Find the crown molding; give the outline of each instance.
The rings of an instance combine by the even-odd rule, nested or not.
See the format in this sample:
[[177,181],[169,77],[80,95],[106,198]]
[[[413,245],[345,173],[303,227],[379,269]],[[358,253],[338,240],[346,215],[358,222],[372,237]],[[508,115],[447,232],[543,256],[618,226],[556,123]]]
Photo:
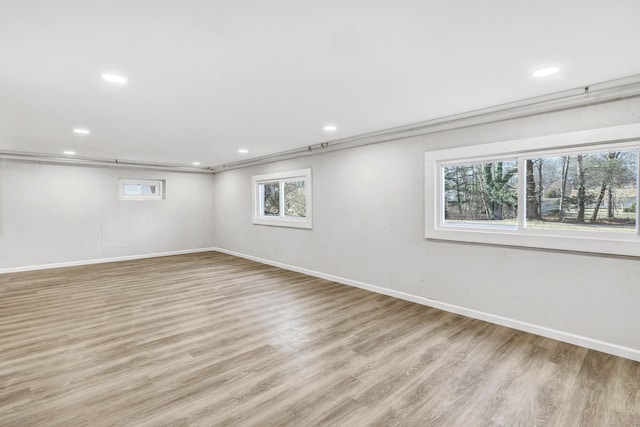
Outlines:
[[92,166],[118,168],[132,168],[162,170],[189,173],[199,173],[214,174],[213,170],[208,167],[197,168],[176,164],[169,164],[146,162],[125,160],[81,157],[66,157],[55,155],[39,153],[8,151],[0,151],[0,159],[16,160],[21,161],[44,163],[55,164],[59,163],[76,165],[81,166]]
[[219,172],[324,153],[403,139],[467,127],[504,121],[615,101],[640,96],[640,74],[628,77],[595,84],[522,100],[412,124],[330,141],[246,160],[211,167],[214,172]]
[[57,163],[109,167],[140,168],[192,173],[203,173],[210,174],[285,160],[403,139],[467,127],[504,121],[631,98],[640,97],[640,74],[522,100],[411,124],[324,142],[295,149],[235,162],[209,167],[195,167],[176,164],[157,163],[118,159],[76,157],[72,158],[49,154],[11,151],[0,151],[0,158],[43,163]]

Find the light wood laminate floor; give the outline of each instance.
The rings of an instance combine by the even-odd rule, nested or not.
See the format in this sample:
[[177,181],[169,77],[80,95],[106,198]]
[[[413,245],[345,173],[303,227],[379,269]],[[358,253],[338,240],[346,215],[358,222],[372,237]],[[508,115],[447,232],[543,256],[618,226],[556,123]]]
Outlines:
[[590,350],[354,288],[214,252],[151,259],[0,275],[0,426],[105,426],[109,425],[288,426],[344,425],[350,426],[640,426],[640,363]]

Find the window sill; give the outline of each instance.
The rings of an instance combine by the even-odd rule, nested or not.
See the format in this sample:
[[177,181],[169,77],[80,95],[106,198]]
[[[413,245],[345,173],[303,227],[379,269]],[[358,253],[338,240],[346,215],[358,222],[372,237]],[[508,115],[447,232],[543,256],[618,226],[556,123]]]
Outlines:
[[311,221],[306,219],[294,219],[272,218],[253,218],[253,224],[270,226],[294,228],[311,229],[312,225]]

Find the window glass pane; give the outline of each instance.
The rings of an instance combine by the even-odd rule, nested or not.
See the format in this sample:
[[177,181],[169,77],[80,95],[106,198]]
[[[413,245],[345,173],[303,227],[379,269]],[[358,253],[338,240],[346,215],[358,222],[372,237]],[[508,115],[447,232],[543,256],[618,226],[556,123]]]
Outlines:
[[477,224],[517,226],[517,161],[513,160],[465,165],[444,166],[444,223],[449,224],[465,224],[470,223]]
[[527,199],[526,208],[527,227],[572,230],[628,232],[633,233],[636,227],[637,191],[637,150],[631,150],[568,155],[527,159],[526,164]]
[[142,186],[138,184],[124,184],[123,187],[124,194],[132,196],[133,195],[138,195],[142,194]]
[[157,194],[157,186],[155,185],[143,185],[143,194],[153,195]]
[[280,216],[280,186],[278,182],[274,183],[260,184],[261,204],[261,208],[260,212],[262,216]]
[[306,198],[305,194],[304,181],[296,181],[292,182],[284,182],[284,212],[285,216],[302,218],[306,217]]

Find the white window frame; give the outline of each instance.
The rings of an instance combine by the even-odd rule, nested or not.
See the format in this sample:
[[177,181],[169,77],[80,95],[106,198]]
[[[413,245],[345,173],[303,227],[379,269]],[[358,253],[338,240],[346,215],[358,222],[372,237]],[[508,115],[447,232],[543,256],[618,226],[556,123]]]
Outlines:
[[[252,176],[253,206],[253,224],[286,227],[312,229],[312,195],[311,168],[304,169]],[[306,205],[306,217],[302,218],[285,216],[283,207],[284,203],[284,183],[293,181],[304,181]],[[261,197],[259,189],[260,184],[266,184],[269,183],[279,183],[280,189],[280,217],[261,215]]]
[[[619,126],[479,145],[435,151],[425,152],[425,238],[430,239],[540,248],[571,251],[633,256],[640,256],[640,213],[636,212],[636,233],[624,233],[599,231],[562,230],[527,228],[525,207],[526,203],[526,159],[541,157],[581,153],[625,150],[637,150],[640,154],[640,124]],[[444,222],[444,185],[443,170],[444,166],[495,161],[502,159],[518,159],[518,211],[517,226],[494,226],[478,224],[448,224]],[[640,191],[636,188],[636,200],[640,201]],[[636,176],[638,184],[640,184],[640,176]]]
[[[119,200],[151,201],[156,200],[164,200],[165,182],[166,181],[162,180],[136,179],[120,178],[119,181]],[[124,189],[125,185],[155,185],[159,188],[157,194],[143,195],[129,195],[125,194]]]

